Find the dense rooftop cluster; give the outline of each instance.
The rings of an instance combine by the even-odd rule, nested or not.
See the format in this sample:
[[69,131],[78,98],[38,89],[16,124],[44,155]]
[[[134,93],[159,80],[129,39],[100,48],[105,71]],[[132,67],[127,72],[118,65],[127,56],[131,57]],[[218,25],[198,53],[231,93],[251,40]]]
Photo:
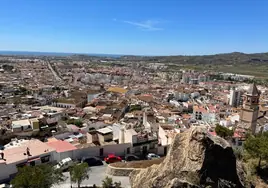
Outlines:
[[17,172],[17,167],[27,164],[56,163],[67,157],[74,159],[80,159],[86,156],[106,156],[111,153],[121,156],[128,154],[145,155],[150,152],[163,156],[167,153],[170,144],[175,136],[194,126],[204,125],[212,135],[216,136],[216,126],[221,125],[233,131],[230,143],[235,146],[241,146],[248,131],[255,133],[268,130],[268,125],[266,113],[268,109],[267,102],[267,88],[243,83],[243,79],[252,79],[245,75],[231,75],[239,81],[212,80],[210,72],[199,72],[191,70],[170,71],[165,64],[155,63],[148,64],[136,61],[126,64],[121,61],[112,60],[112,64],[106,59],[100,62],[94,58],[85,60],[14,57],[0,57],[2,63],[0,71],[0,140],[3,156],[0,160],[0,181],[8,179]]

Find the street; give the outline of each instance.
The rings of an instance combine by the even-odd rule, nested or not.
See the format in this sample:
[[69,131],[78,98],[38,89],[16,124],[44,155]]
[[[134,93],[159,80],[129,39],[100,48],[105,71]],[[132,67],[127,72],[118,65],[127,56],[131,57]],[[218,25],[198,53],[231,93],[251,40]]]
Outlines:
[[[102,166],[93,167],[89,168],[91,169],[89,173],[89,179],[84,181],[83,181],[81,185],[91,185],[96,184],[94,185],[101,186],[102,184],[102,180],[105,179],[106,176],[111,177],[113,180],[113,182],[121,182],[122,187],[126,188],[130,188],[131,187],[130,185],[129,178],[127,177],[111,176],[106,174],[106,170],[107,166],[106,164]],[[69,188],[71,187],[70,176],[69,172],[65,172],[64,174],[67,178],[66,181],[58,185],[55,185],[54,188]]]

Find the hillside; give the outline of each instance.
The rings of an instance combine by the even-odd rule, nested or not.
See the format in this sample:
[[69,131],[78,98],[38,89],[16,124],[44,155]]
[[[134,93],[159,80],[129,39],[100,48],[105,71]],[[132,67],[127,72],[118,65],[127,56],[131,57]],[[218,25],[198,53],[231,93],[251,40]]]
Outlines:
[[141,56],[123,56],[119,59],[134,61],[132,60],[141,60],[155,62],[161,62],[165,63],[166,62],[171,63],[192,64],[242,64],[263,63],[268,63],[268,53],[244,54],[246,53],[233,52],[235,53],[219,54],[214,55],[192,56],[145,56],[147,57]]

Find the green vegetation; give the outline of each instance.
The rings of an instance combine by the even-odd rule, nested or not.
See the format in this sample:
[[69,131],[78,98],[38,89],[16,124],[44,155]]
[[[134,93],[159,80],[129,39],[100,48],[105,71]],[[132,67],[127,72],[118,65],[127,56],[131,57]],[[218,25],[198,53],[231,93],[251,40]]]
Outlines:
[[141,105],[131,105],[130,108],[130,110],[128,111],[132,112],[133,111],[137,111],[142,110],[142,109]]
[[85,180],[89,178],[88,172],[90,171],[90,168],[89,168],[87,163],[79,163],[81,164],[77,164],[72,167],[70,173],[71,177],[71,181],[75,183],[77,183],[78,187],[79,188],[80,188],[80,186],[83,180]]
[[122,188],[121,183],[122,182],[113,182],[112,178],[109,178],[107,175],[104,180],[102,182],[102,188]]
[[218,124],[217,123],[215,130],[216,134],[219,136],[223,138],[225,138],[233,136],[234,133],[233,130],[230,130],[227,128]]
[[268,185],[264,183],[266,182],[268,178],[268,147],[267,149],[268,141],[268,134],[266,131],[265,133],[254,135],[249,134],[251,133],[247,133],[246,137],[246,141],[244,143],[242,148],[233,148],[234,153],[238,161],[240,168],[243,168],[246,173],[246,181],[257,187],[265,187]]
[[260,170],[262,162],[263,161],[267,161],[268,159],[268,133],[263,133],[265,134],[261,134],[254,136],[249,136],[244,144],[244,147],[246,151],[249,155],[250,157],[254,159],[258,159],[258,167]]
[[208,64],[200,64],[190,65],[186,64],[181,68],[187,69],[191,69],[199,71],[210,71],[221,72],[239,74],[246,75],[250,75],[255,76],[258,78],[264,78],[268,76],[268,67],[264,64],[236,64],[226,65]]
[[83,123],[81,119],[68,119],[67,122],[67,124],[71,124],[76,125],[76,126],[81,128],[83,125]]
[[40,165],[38,166],[26,166],[18,169],[18,173],[15,178],[11,181],[12,186],[15,188],[48,188],[52,187],[53,184],[56,184],[64,180],[62,172],[55,170],[52,166],[48,165]]
[[241,160],[243,159],[243,149],[239,147],[235,147],[234,146],[233,151],[236,157],[236,159]]
[[11,72],[14,68],[14,66],[6,64],[2,65],[2,68],[6,71]]

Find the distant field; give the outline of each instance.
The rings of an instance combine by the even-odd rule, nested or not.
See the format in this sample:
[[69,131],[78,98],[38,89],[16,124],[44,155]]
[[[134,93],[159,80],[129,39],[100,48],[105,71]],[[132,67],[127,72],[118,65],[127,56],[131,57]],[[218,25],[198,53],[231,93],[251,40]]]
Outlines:
[[[268,65],[262,64],[255,64],[257,65],[250,64],[246,64],[228,65],[224,65],[214,64],[216,65],[210,64],[200,64],[198,65],[184,65],[180,66],[180,68],[191,69],[202,71],[211,71],[224,72],[233,73],[237,74],[250,75],[260,78],[267,78],[268,76]],[[174,69],[174,66],[171,67]]]

